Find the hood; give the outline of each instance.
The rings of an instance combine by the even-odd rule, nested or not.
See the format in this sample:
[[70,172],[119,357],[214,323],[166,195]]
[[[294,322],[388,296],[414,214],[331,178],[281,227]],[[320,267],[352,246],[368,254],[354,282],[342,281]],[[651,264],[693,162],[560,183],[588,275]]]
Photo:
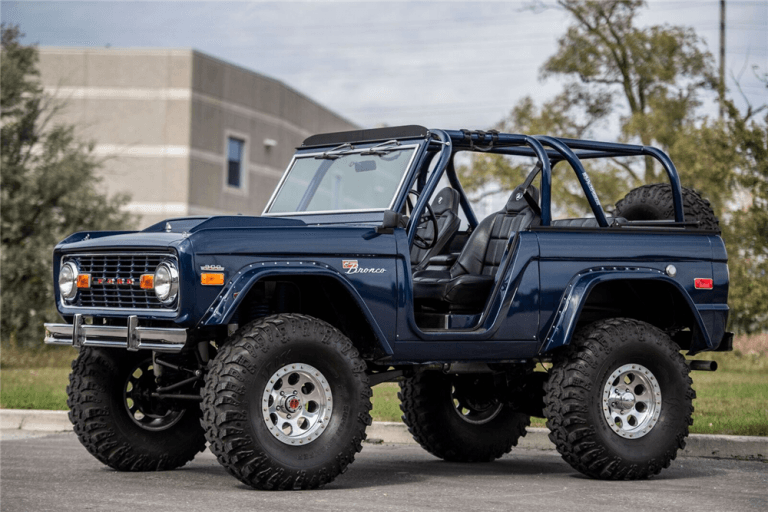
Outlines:
[[301,220],[276,217],[265,217],[237,215],[235,216],[209,216],[174,218],[165,220],[143,230],[144,233],[193,233],[205,229],[210,229],[276,227],[301,226],[306,224]]
[[168,219],[140,231],[103,231],[81,232],[71,235],[57,245],[57,249],[67,251],[111,248],[112,249],[125,249],[151,247],[155,248],[174,246],[196,232],[207,229],[255,228],[296,227],[307,225],[302,220],[271,217],[238,216],[188,217]]
[[149,233],[133,231],[114,232],[104,231],[94,231],[92,232],[81,232],[71,235],[57,245],[55,250],[62,250],[66,252],[73,251],[110,249],[160,248],[173,246],[178,242],[184,240],[188,235],[180,233]]

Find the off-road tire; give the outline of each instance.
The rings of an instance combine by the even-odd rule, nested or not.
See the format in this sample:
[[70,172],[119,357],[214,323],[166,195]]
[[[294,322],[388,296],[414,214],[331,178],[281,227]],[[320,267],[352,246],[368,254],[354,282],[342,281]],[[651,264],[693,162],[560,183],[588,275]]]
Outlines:
[[174,469],[184,465],[205,449],[204,432],[199,423],[200,413],[198,403],[192,402],[177,422],[165,430],[153,431],[142,428],[131,419],[126,408],[123,390],[127,378],[139,364],[152,354],[146,351],[133,352],[117,349],[93,348],[83,348],[73,362],[67,390],[69,411],[69,418],[80,441],[91,454],[104,464],[119,471],[158,471]]
[[[674,205],[671,187],[669,184],[651,184],[639,187],[631,191],[621,200],[616,205],[615,215],[630,220],[657,220],[674,219]],[[693,189],[682,187],[683,207],[686,222],[698,221],[698,226],[689,229],[695,229],[720,232],[719,222],[713,211],[709,201],[702,197],[700,193]]]
[[[270,490],[313,489],[325,485],[344,472],[361,450],[366,428],[371,422],[371,391],[366,373],[366,365],[348,338],[328,323],[309,316],[296,314],[280,314],[256,320],[244,326],[231,336],[215,358],[206,378],[202,407],[203,415],[202,421],[211,450],[225,469],[242,482],[257,489]],[[310,365],[322,373],[330,385],[334,406],[328,426],[318,437],[303,445],[288,445],[276,438],[270,431],[263,417],[261,400],[270,379],[277,370],[293,363]]]
[[426,371],[406,379],[399,384],[401,389],[398,395],[401,402],[402,419],[416,442],[430,453],[444,460],[454,462],[489,462],[499,458],[516,446],[519,438],[526,435],[526,428],[530,423],[530,416],[515,412],[503,406],[499,414],[486,423],[472,424],[463,419],[456,411],[451,394],[452,386],[451,376],[435,371]]
[[[629,480],[644,479],[657,474],[675,459],[678,450],[684,448],[689,427],[692,423],[694,393],[688,367],[677,346],[661,329],[627,317],[597,321],[582,329],[570,345],[556,355],[550,376],[545,386],[545,413],[550,438],[565,461],[581,473],[594,478],[612,480]],[[603,413],[602,393],[609,376],[618,368],[627,364],[639,364],[650,370],[657,380],[661,391],[660,417],[647,434],[635,439],[624,438],[612,431]]]

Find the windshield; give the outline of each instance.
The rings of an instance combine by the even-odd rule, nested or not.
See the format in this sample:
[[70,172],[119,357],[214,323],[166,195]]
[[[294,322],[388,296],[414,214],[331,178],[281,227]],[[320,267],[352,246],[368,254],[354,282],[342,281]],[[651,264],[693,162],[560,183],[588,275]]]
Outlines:
[[311,155],[296,157],[286,174],[266,212],[270,214],[338,212],[359,210],[363,211],[384,210],[391,207],[396,193],[416,151],[416,145],[379,149],[374,148],[357,150],[346,147]]

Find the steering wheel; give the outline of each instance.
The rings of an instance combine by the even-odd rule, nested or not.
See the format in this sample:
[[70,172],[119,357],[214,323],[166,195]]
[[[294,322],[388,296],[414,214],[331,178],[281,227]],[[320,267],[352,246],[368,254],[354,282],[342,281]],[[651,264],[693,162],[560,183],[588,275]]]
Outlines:
[[[416,232],[414,238],[413,244],[420,249],[424,250],[428,250],[435,246],[437,241],[438,225],[436,217],[428,201],[426,204],[426,210],[420,217],[416,226]],[[431,221],[434,235],[429,240],[419,235],[420,229],[427,226]],[[418,198],[421,195],[415,190],[410,190],[408,195],[413,194]],[[410,199],[408,199],[409,208],[410,206]]]

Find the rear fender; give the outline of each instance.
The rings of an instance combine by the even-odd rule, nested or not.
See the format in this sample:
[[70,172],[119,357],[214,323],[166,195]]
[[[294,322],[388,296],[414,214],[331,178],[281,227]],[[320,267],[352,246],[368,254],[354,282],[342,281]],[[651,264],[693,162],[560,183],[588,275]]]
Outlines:
[[277,276],[283,277],[308,276],[330,277],[341,284],[359,308],[372,331],[381,350],[390,355],[393,353],[391,346],[365,303],[355,288],[337,271],[322,263],[307,261],[303,262],[292,262],[290,266],[283,262],[261,262],[248,265],[242,268],[224,287],[209,308],[198,324],[197,329],[226,325],[230,323],[233,317],[253,286],[261,280]]
[[716,337],[717,343],[713,342],[711,335],[704,322],[695,304],[685,289],[676,281],[658,269],[631,267],[600,267],[584,270],[575,276],[567,286],[551,325],[539,351],[541,355],[563,346],[569,345],[575,332],[578,321],[590,293],[597,285],[610,281],[619,281],[638,280],[663,282],[673,286],[683,299],[689,310],[694,322],[690,351],[694,352],[716,348],[715,345],[720,342],[720,337]]

